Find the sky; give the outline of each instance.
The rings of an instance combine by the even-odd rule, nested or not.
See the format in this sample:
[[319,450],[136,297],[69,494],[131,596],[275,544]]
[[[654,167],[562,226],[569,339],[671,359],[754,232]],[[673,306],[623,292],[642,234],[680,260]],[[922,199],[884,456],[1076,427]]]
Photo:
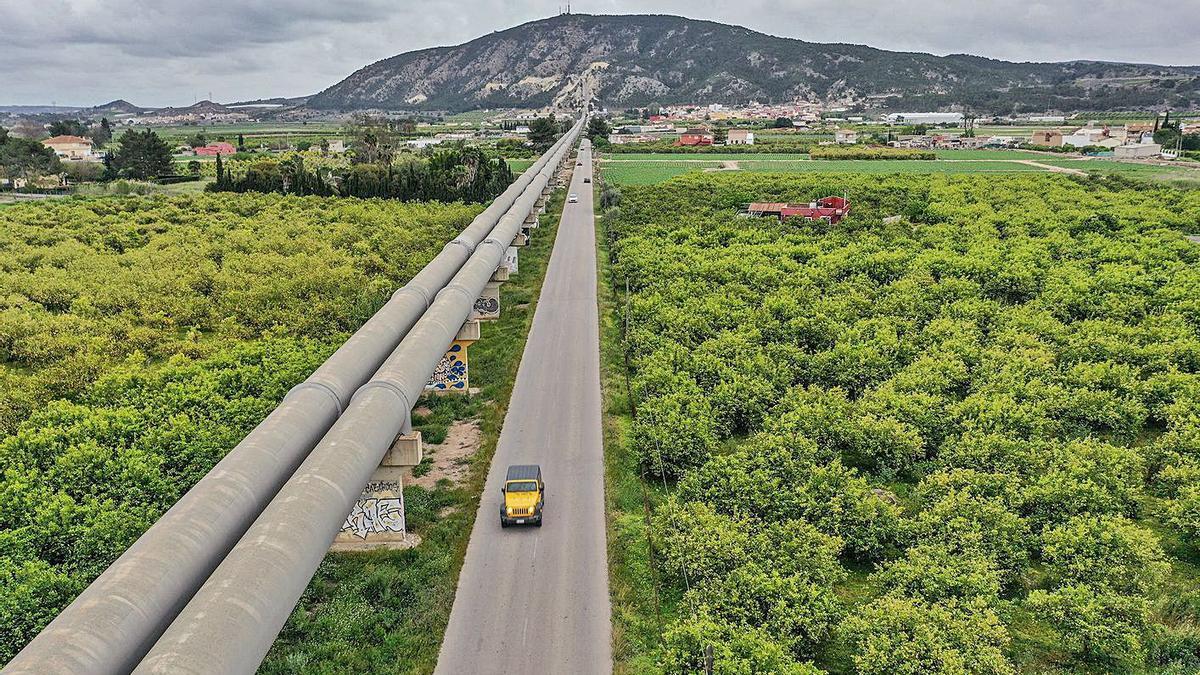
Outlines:
[[[490,32],[559,13],[565,0],[288,0],[0,0],[0,105],[98,105],[120,97],[145,107],[189,104],[209,97],[220,102],[316,93],[368,63],[411,50],[460,43]],[[1125,0],[813,0],[656,0],[652,11],[734,24],[775,35],[812,41],[858,43],[885,49],[940,54],[967,53],[1013,61],[1103,60],[1176,65],[1200,65],[1200,1],[1169,3]],[[647,13],[647,3],[628,0],[578,0],[571,5],[575,13],[610,14]]]

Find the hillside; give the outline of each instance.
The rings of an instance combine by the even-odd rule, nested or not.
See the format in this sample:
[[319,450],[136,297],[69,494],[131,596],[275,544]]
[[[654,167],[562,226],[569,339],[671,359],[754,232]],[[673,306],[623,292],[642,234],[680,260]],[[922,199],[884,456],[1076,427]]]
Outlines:
[[1200,107],[1200,66],[1178,67],[1081,61],[1057,63],[1014,63],[974,56],[892,52],[859,45],[814,43],[771,36],[735,26],[663,15],[614,16],[568,15],[541,20],[484,36],[458,46],[433,48],[401,54],[365,67],[310,99],[308,106],[321,109],[433,109],[462,110],[483,107],[534,107],[552,103],[574,87],[581,72],[590,78],[601,102],[615,107],[654,103],[781,101],[799,98],[895,109],[965,104],[981,112],[1102,110],[1168,106],[1175,108]]

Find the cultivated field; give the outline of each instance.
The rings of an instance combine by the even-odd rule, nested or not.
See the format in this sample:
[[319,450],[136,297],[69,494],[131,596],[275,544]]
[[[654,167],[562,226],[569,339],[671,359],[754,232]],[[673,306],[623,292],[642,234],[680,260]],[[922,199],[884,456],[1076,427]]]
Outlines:
[[[1200,191],[1135,188],[1047,175],[878,176],[708,173],[605,192],[602,242],[611,317],[605,330],[614,613],[618,673],[688,672],[711,645],[717,673],[1180,673],[1200,670],[1200,471],[1200,246],[1183,237],[1200,223]],[[738,217],[736,205],[749,201],[799,201],[846,192],[856,211],[839,225]]]

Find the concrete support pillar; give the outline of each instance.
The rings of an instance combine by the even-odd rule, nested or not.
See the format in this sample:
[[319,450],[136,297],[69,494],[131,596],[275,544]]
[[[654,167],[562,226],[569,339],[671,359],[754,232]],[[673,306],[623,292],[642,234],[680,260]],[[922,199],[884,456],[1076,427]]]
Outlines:
[[470,320],[464,324],[436,367],[426,386],[426,391],[437,394],[469,394],[469,368],[468,347],[480,338],[480,325],[478,321]]
[[522,227],[525,229],[533,229],[539,227],[540,224],[537,210],[536,210],[527,216]]
[[366,550],[380,548],[406,548],[414,545],[420,540],[407,533],[403,492],[403,476],[423,459],[422,435],[418,430],[397,437],[363,489],[331,545],[331,550],[338,551]]
[[491,281],[498,282],[503,282],[509,280],[509,268],[501,264],[496,270],[491,277]]
[[519,269],[518,260],[518,248],[514,246],[509,246],[506,250],[503,260],[502,266],[507,269],[507,273],[509,276],[518,274]]
[[514,237],[511,247],[523,247],[528,245],[529,241],[529,237],[527,233],[523,230]]
[[487,283],[474,304],[472,315],[472,319],[476,321],[490,321],[500,319],[500,290],[501,282],[493,280]]

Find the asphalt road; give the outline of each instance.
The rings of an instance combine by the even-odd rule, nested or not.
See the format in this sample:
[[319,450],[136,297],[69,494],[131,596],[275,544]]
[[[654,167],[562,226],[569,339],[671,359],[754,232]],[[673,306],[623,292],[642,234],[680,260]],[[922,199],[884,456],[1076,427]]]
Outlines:
[[[591,185],[581,181],[591,174],[591,151],[581,150],[569,191],[578,195],[578,204],[566,204],[512,395],[466,555],[452,611],[435,673],[450,675],[508,673],[611,673],[612,665],[604,501],[594,216]],[[498,517],[504,473],[510,464],[541,464],[546,488],[544,526],[501,528]]]

